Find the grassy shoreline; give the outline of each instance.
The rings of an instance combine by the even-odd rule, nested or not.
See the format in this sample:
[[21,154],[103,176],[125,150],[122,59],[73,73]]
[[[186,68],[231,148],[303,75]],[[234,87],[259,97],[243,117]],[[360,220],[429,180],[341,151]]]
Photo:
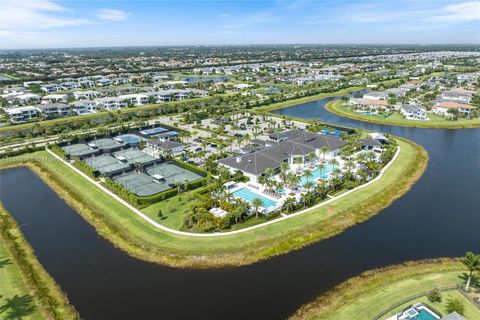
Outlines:
[[[458,259],[442,258],[411,262],[379,269],[370,270],[356,277],[349,279],[323,295],[317,298],[312,302],[301,307],[291,316],[291,320],[302,319],[352,319],[352,315],[364,319],[372,319],[398,302],[415,294],[421,294],[430,290],[435,286],[440,287],[463,284],[463,279],[458,276],[465,272],[465,267]],[[385,317],[389,315],[393,315],[409,305],[419,301],[431,303],[424,297],[412,300],[403,305],[388,312]],[[467,313],[480,315],[480,311],[472,305],[467,307]],[[457,293],[456,291],[451,292],[447,291],[443,296],[443,301],[449,295]],[[437,308],[443,304],[435,304]]]
[[[335,235],[356,224],[366,220],[388,206],[395,200],[408,191],[413,183],[419,179],[426,167],[428,160],[428,156],[425,150],[412,142],[398,138],[402,149],[397,159],[385,173],[381,179],[365,188],[356,191],[350,196],[336,200],[327,206],[321,207],[299,216],[242,233],[218,238],[197,238],[169,233],[154,227],[133,213],[127,208],[113,199],[62,163],[57,161],[46,151],[33,153],[26,157],[17,157],[15,162],[9,161],[4,163],[3,167],[28,166],[105,238],[132,256],[147,261],[177,267],[200,268],[215,268],[246,265],[294,250]],[[33,161],[32,156],[39,157],[40,161]]]
[[325,107],[327,111],[337,115],[355,120],[385,125],[400,126],[408,127],[427,128],[455,129],[480,127],[480,118],[451,121],[443,120],[443,122],[437,121],[425,121],[415,120],[395,119],[389,120],[388,118],[384,119],[378,119],[371,116],[364,115],[347,110],[346,110],[340,106],[340,100],[336,100],[328,103]]
[[[17,306],[20,308],[33,308],[31,313],[24,318],[41,319],[79,319],[80,317],[72,305],[70,305],[68,299],[54,280],[45,270],[35,257],[34,251],[23,236],[17,224],[11,215],[0,204],[0,247],[1,251],[6,251],[6,256],[9,260],[9,264],[0,268],[0,274],[5,277],[0,283],[4,284],[0,289],[0,297],[7,299],[11,299],[15,296],[25,298],[23,306]],[[1,298],[0,303],[4,303]]]
[[349,94],[353,92],[361,90],[366,88],[363,86],[354,86],[356,87],[351,87],[333,92],[327,93],[321,93],[309,96],[299,98],[291,99],[284,101],[252,109],[249,111],[258,112],[270,112],[274,110],[281,109],[292,106],[321,99],[326,98],[345,95]]

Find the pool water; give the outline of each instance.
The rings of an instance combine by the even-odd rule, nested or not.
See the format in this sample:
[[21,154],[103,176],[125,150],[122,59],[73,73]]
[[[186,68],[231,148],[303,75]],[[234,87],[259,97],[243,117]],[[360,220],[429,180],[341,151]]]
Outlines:
[[437,320],[437,318],[431,314],[431,313],[424,309],[421,309],[416,317],[410,319],[419,320]]
[[326,179],[328,178],[328,174],[333,171],[333,166],[330,164],[326,164],[324,169],[322,170],[321,170],[318,168],[315,169],[311,171],[313,177],[308,179],[304,176],[302,176],[300,181],[300,185],[304,185],[307,181],[311,181],[315,183],[317,179]]
[[276,204],[278,203],[261,195],[252,191],[249,188],[245,187],[233,192],[233,196],[239,197],[245,200],[246,201],[251,203],[253,199],[257,198],[261,199],[263,203],[262,208],[267,208],[278,205]]

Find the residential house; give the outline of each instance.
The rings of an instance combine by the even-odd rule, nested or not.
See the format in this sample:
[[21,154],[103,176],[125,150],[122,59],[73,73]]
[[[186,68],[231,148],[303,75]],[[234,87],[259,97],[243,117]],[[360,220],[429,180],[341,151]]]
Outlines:
[[416,105],[403,105],[399,110],[402,115],[408,120],[428,120],[427,115],[427,113],[425,109],[420,107]]
[[96,103],[97,107],[101,107],[111,111],[112,110],[116,110],[122,108],[128,107],[128,103],[122,99],[118,97],[101,97],[103,98],[98,98],[93,101]]
[[392,109],[392,106],[385,100],[359,99],[355,98],[351,98],[349,102],[361,111],[370,111],[374,110],[377,111],[381,111],[385,110]]
[[22,107],[17,107],[5,109],[5,111],[7,114],[11,122],[15,124],[27,122],[37,118],[38,116],[38,109],[33,106],[26,106]]
[[60,102],[64,103],[67,102],[68,98],[68,94],[50,94],[43,97],[42,96],[41,103],[44,104],[58,103]]
[[128,94],[126,95],[121,95],[117,97],[120,98],[120,99],[126,101],[130,104],[134,106],[141,106],[147,104],[149,100],[149,96],[145,94]]
[[97,106],[95,102],[90,100],[81,100],[83,101],[78,101],[73,103],[72,106],[72,111],[79,115],[94,113],[96,112]]
[[96,91],[90,90],[88,91],[77,91],[73,92],[73,96],[78,100],[86,99],[90,100],[95,98],[95,97],[100,95],[100,93]]
[[50,83],[52,84],[44,84],[40,86],[41,90],[47,93],[58,92],[58,91],[62,91],[62,87],[58,84],[54,84]]
[[59,103],[53,103],[51,104],[43,104],[37,105],[35,106],[39,112],[43,114],[46,118],[51,118],[61,116],[66,116],[70,114],[71,112],[71,107],[65,104]]
[[61,85],[62,89],[63,90],[67,91],[69,90],[80,89],[82,88],[81,84],[80,84],[76,82],[66,82]]
[[467,104],[450,101],[441,101],[432,107],[432,112],[435,114],[446,116],[450,115],[449,112],[450,109],[456,109],[458,110],[460,115],[463,116],[470,116],[470,114],[474,108],[473,106]]

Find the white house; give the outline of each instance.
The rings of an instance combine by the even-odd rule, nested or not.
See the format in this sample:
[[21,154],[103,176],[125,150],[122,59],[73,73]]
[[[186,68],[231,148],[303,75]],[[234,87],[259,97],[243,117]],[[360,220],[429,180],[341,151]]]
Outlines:
[[67,102],[68,96],[67,94],[50,94],[43,97],[42,96],[41,103],[43,104],[47,104],[61,102]]
[[58,92],[58,91],[62,91],[62,87],[58,84],[45,84],[40,86],[41,90],[47,93]]
[[121,95],[117,97],[121,99],[122,100],[127,101],[133,105],[134,106],[140,106],[144,105],[148,103],[149,99],[148,95],[144,94],[128,94],[126,95]]
[[122,108],[124,108],[128,106],[127,102],[118,97],[104,97],[102,98],[98,98],[93,101],[96,103],[97,107],[101,107],[111,111],[112,110],[116,110]]
[[426,110],[416,105],[403,105],[399,110],[402,115],[408,120],[428,120]]
[[73,96],[78,100],[86,99],[90,100],[100,95],[100,93],[96,91],[90,90],[88,91],[77,91],[73,92]]
[[95,102],[90,100],[81,100],[83,101],[79,101],[72,104],[72,111],[79,115],[94,113],[96,112],[97,106]]
[[33,106],[26,106],[24,107],[18,107],[6,109],[5,110],[12,123],[22,123],[27,122],[34,119],[38,117],[38,109]]
[[71,107],[65,104],[58,103],[54,103],[52,104],[43,104],[37,105],[35,106],[38,111],[43,114],[46,118],[50,118],[58,116],[65,116],[69,115],[71,111]]
[[66,91],[69,90],[79,89],[82,88],[81,84],[80,84],[76,82],[66,82],[61,85],[62,89]]

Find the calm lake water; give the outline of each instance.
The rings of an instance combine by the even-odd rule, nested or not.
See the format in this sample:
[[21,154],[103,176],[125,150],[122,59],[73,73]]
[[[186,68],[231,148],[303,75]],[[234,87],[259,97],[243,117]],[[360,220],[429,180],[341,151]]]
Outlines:
[[478,250],[480,246],[480,194],[480,129],[450,130],[437,130],[380,126],[341,118],[325,111],[323,107],[327,99],[276,111],[278,113],[307,118],[318,118],[331,123],[392,133],[415,141],[426,148],[430,156],[430,162],[425,173],[409,192],[375,217],[344,232],[336,237],[320,242],[298,251],[246,267],[221,270],[179,270],[138,261],[121,252],[104,240],[37,177],[29,169],[19,168],[0,171],[0,200],[13,215],[47,271],[53,276],[85,319],[148,319],[154,318],[175,319],[284,319],[300,306],[341,282],[366,270],[410,260],[462,255],[468,250]]

